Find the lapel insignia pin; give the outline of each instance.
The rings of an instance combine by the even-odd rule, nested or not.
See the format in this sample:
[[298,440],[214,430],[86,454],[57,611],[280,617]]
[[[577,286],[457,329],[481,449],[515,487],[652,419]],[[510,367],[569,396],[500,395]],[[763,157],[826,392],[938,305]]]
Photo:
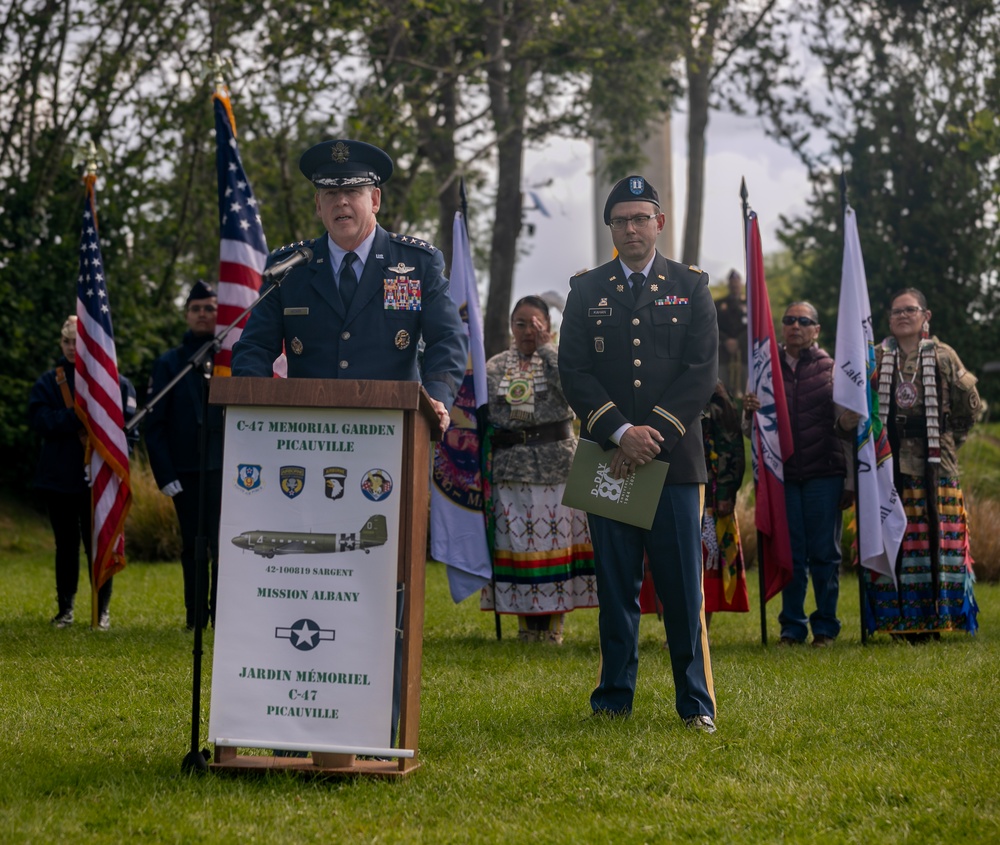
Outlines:
[[410,336],[408,332],[404,330],[401,330],[396,333],[394,342],[397,349],[404,350],[410,345]]
[[296,355],[301,355],[303,351],[303,343],[298,337],[294,337],[291,342],[291,348],[292,352]]
[[624,292],[624,285],[620,284],[616,286],[616,291],[620,293]]

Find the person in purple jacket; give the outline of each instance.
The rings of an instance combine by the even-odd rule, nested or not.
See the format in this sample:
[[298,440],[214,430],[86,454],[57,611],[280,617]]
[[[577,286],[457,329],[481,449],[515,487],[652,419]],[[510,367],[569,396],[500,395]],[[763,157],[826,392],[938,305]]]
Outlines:
[[[842,628],[837,615],[841,553],[842,511],[853,502],[853,474],[847,484],[847,446],[858,421],[857,415],[833,404],[833,358],[817,344],[820,328],[817,310],[808,302],[790,303],[782,319],[781,367],[794,446],[793,454],[784,462],[784,488],[793,562],[793,578],[782,592],[782,607],[779,617],[781,646],[804,644],[811,627],[814,647],[824,647],[833,643]],[[747,420],[761,407],[756,394],[746,394],[743,411]],[[810,575],[816,600],[816,610],[806,618],[805,601]]]

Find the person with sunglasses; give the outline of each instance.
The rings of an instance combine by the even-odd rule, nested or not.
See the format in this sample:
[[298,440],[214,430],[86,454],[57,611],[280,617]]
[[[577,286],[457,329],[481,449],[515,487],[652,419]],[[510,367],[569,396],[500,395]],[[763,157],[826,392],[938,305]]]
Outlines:
[[[809,302],[793,302],[788,306],[781,321],[784,344],[780,344],[780,363],[795,451],[784,462],[784,489],[793,563],[792,579],[782,592],[782,607],[779,617],[781,646],[803,645],[811,628],[813,647],[831,646],[842,628],[837,615],[841,558],[842,511],[853,503],[853,476],[847,473],[850,436],[857,426],[858,416],[835,405],[833,398],[834,359],[817,344],[820,328],[817,310]],[[749,436],[747,425],[754,412],[760,408],[759,397],[749,392],[744,399],[744,431]],[[807,617],[805,603],[810,575],[816,603],[816,610]]]
[[887,433],[894,460],[894,483],[906,511],[907,527],[896,563],[896,584],[888,577],[867,573],[869,631],[884,631],[911,643],[939,637],[942,631],[976,632],[978,608],[973,593],[974,579],[964,498],[960,485],[957,452],[982,409],[974,375],[965,369],[955,350],[930,335],[931,312],[923,292],[907,287],[892,294],[888,313],[890,334],[876,349],[880,416]]
[[[207,570],[203,573],[205,592],[201,607],[195,605],[195,545],[198,529],[200,454],[200,428],[204,423],[201,390],[206,386],[203,374],[194,368],[152,408],[145,421],[144,432],[151,470],[160,491],[171,498],[177,515],[182,541],[181,557],[187,630],[214,622],[218,553],[219,522],[221,509],[223,407],[214,405],[208,407],[207,438],[205,533],[209,540],[211,579]],[[188,327],[179,346],[163,354],[153,364],[147,398],[152,399],[181,371],[195,353],[215,335],[218,303],[215,289],[200,279],[192,287],[186,299],[185,317]]]

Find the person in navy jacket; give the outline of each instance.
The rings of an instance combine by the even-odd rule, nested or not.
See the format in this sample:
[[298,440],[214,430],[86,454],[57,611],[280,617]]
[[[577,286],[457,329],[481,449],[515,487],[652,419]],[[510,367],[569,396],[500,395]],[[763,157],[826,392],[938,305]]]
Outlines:
[[[85,465],[85,429],[73,406],[75,394],[75,352],[77,316],[70,316],[62,326],[60,343],[61,355],[54,369],[43,374],[32,387],[29,398],[28,416],[30,428],[41,436],[42,444],[33,485],[44,497],[55,538],[55,568],[58,611],[50,623],[59,629],[73,625],[75,600],[79,578],[79,552],[82,541],[88,565],[88,572],[92,580],[92,530],[91,493]],[[98,592],[98,628],[106,631],[110,626],[109,604],[112,592],[113,578],[109,578]],[[130,381],[119,374],[123,414],[126,422],[136,414],[136,393]],[[137,435],[131,433],[128,440],[130,454]]]
[[[451,300],[441,251],[421,239],[387,232],[375,219],[381,205],[381,187],[393,173],[393,160],[380,148],[354,140],[327,140],[305,151],[299,161],[301,173],[315,185],[315,210],[326,230],[325,236],[278,249],[268,258],[271,267],[305,245],[313,252],[309,261],[287,272],[279,288],[266,295],[254,311],[233,350],[232,375],[271,378],[275,359],[285,351],[288,378],[309,378],[420,381],[428,393],[443,433],[451,423],[449,413],[466,372],[469,339],[457,305]],[[399,718],[402,647],[397,633],[391,723],[393,743]],[[402,629],[403,601],[401,591],[397,592],[396,631]]]
[[[214,624],[222,479],[222,445],[223,411],[222,406],[209,406],[207,414],[207,445],[204,529],[212,565],[203,574],[203,598],[199,609],[195,596],[195,551],[199,514],[200,430],[204,422],[202,390],[208,387],[207,378],[195,367],[151,409],[145,423],[145,437],[150,466],[160,491],[171,497],[177,514],[182,540],[181,556],[187,629],[192,630],[198,622],[204,627],[210,619]],[[186,300],[185,315],[188,327],[179,346],[168,351],[154,362],[146,401],[157,395],[187,364],[193,355],[215,335],[218,303],[215,289],[199,279],[192,287]]]
[[718,324],[706,272],[665,259],[654,246],[665,221],[655,189],[640,175],[619,180],[608,196],[603,216],[619,254],[614,260],[572,279],[561,331],[559,369],[564,393],[582,423],[581,435],[610,451],[610,472],[620,480],[654,459],[670,463],[650,531],[592,513],[589,517],[600,603],[599,633],[602,659],[599,682],[590,699],[593,713],[620,716],[631,714],[638,666],[639,595],[645,550],[664,613],[678,712],[690,728],[714,732],[715,700],[704,611],[702,576],[701,524],[706,473],[700,416],[717,383]]
[[[448,413],[464,377],[468,350],[467,336],[457,305],[450,299],[442,252],[423,240],[388,232],[377,223],[382,185],[393,173],[392,159],[378,147],[352,140],[324,141],[303,153],[299,169],[316,186],[315,207],[327,235],[276,250],[269,259],[269,265],[288,257],[296,249],[307,245],[312,251],[312,259],[288,272],[278,289],[267,295],[253,312],[233,352],[232,375],[271,377],[275,359],[284,351],[287,357],[288,377],[421,381],[431,398],[444,430],[448,423]],[[418,371],[418,343],[424,343]]]

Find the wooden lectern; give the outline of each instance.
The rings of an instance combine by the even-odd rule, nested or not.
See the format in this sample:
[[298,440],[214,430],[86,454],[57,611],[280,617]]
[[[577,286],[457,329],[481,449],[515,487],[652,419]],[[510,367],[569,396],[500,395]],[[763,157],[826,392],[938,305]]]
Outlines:
[[[396,436],[393,448],[401,448],[400,478],[393,480],[398,496],[397,581],[404,586],[403,645],[398,749],[410,749],[410,756],[373,760],[359,753],[313,753],[313,758],[241,754],[234,738],[221,745],[219,738],[209,737],[216,744],[212,769],[251,769],[284,768],[310,773],[388,776],[404,776],[421,765],[416,758],[419,720],[429,493],[430,442],[440,438],[438,419],[423,388],[418,382],[258,378],[233,377],[212,379],[209,402],[230,407],[234,418],[248,409],[280,409],[280,413],[294,414],[296,409],[343,409],[363,413],[375,410],[401,412],[402,436]],[[278,558],[265,562],[274,564],[307,559],[307,554],[283,556],[285,550],[259,546],[253,555],[245,550],[240,561],[263,562],[263,558]],[[224,467],[224,512],[227,495],[240,496],[243,490],[229,490],[232,467]],[[281,478],[281,490],[288,499],[299,494],[287,488],[287,479]],[[352,545],[353,560],[369,560]],[[224,535],[219,542],[231,554],[240,554],[225,545],[231,541]],[[315,485],[314,472],[304,480]],[[227,582],[220,576],[220,595]],[[227,622],[221,615],[217,620],[220,628]],[[217,658],[219,646],[220,631],[216,635]],[[267,492],[274,497],[275,485]],[[341,559],[340,554],[327,559]]]

